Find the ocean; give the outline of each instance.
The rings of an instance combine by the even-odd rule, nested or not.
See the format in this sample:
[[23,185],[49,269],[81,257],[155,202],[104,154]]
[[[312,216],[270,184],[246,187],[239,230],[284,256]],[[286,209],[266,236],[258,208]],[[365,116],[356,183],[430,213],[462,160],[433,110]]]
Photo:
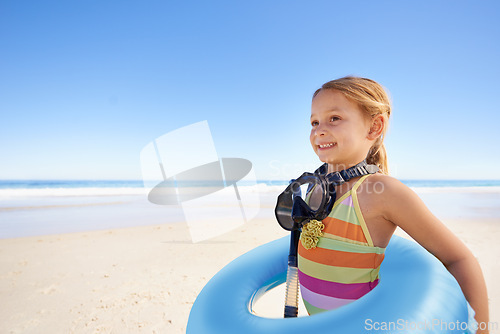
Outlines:
[[[84,196],[93,195],[97,196],[116,195],[139,195],[143,194],[147,191],[142,180],[0,180],[0,200],[11,197],[54,196]],[[422,189],[439,192],[443,189],[453,189],[461,191],[465,191],[473,189],[477,189],[481,191],[496,191],[500,186],[500,180],[400,180],[405,184],[411,188]],[[275,192],[287,186],[289,181],[281,180],[259,180],[255,183],[246,181],[239,182],[238,186],[245,188],[258,188],[260,192]],[[212,186],[212,184],[196,182],[196,186]]]
[[[7,238],[97,230],[169,223],[186,221],[184,213],[180,205],[158,205],[150,203],[147,197],[148,191],[141,180],[0,180],[0,238]],[[471,219],[500,218],[500,180],[401,180],[416,192],[435,215],[442,219]],[[241,195],[247,192],[259,195],[260,201],[258,217],[274,219],[274,207],[277,195],[286,187],[289,181],[277,180],[259,180],[255,183],[238,183],[238,190]]]

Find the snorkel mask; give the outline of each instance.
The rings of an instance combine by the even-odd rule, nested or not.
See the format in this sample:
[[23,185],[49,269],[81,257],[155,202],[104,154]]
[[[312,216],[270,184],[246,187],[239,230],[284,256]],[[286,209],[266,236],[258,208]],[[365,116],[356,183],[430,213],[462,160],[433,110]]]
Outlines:
[[275,210],[275,215],[281,227],[289,231],[300,229],[303,223],[313,219],[321,221],[328,216],[336,199],[336,194],[335,187],[344,183],[355,177],[376,173],[379,169],[376,165],[368,165],[365,160],[354,166],[339,172],[334,172],[327,174],[328,165],[325,163],[313,173],[304,172],[298,179],[292,181],[282,193],[278,196],[277,203]]
[[365,160],[360,163],[348,169],[327,174],[328,165],[326,163],[319,168],[313,173],[304,172],[298,179],[292,181],[283,192],[278,196],[277,203],[275,210],[275,215],[281,227],[287,230],[291,231],[286,286],[286,291],[284,313],[284,318],[297,317],[298,313],[298,262],[297,251],[302,225],[314,219],[320,221],[326,218],[332,209],[336,199],[336,193],[335,186],[343,184],[353,178],[378,172],[379,168],[374,165],[368,165]]

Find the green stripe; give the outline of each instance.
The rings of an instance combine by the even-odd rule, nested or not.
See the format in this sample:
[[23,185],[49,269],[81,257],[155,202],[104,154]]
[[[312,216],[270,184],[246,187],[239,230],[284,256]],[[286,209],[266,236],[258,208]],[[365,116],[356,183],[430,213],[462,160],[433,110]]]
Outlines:
[[339,267],[322,264],[306,259],[299,255],[298,258],[298,269],[305,274],[315,278],[331,282],[335,282],[347,284],[354,283],[365,283],[374,281],[378,276],[380,266],[375,269],[371,268],[355,268]]
[[309,303],[303,299],[303,302],[308,313],[311,315],[319,313],[326,311],[325,309],[322,309],[314,306]]
[[359,253],[367,253],[384,254],[386,248],[375,247],[364,245],[356,244],[338,240],[330,239],[331,238],[320,237],[318,242],[317,247],[332,250],[348,252]]
[[355,225],[360,225],[360,223],[358,219],[355,211],[353,207],[343,204],[339,203],[336,208],[332,210],[332,211],[329,215],[329,217],[334,218],[348,222]]
[[323,235],[324,238],[334,240],[352,244],[360,245],[365,246],[369,246],[367,242],[363,242],[355,240],[328,233],[324,232]]

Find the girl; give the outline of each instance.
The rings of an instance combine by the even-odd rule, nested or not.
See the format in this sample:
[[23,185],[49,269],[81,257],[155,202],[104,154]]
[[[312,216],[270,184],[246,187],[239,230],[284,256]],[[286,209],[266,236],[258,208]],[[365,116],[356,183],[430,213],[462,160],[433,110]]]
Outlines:
[[[350,264],[346,264],[345,256],[336,257],[322,250],[321,244],[312,246],[307,242],[307,224],[303,230],[303,236],[299,245],[299,278],[304,302],[310,314],[319,312],[325,309],[338,307],[360,297],[375,287],[378,282],[378,270],[383,259],[385,249],[397,226],[401,228],[443,263],[458,282],[466,298],[475,312],[475,317],[478,322],[488,323],[488,306],[485,282],[478,262],[465,245],[432,214],[414,192],[397,180],[388,175],[387,157],[383,141],[387,129],[391,108],[387,94],[379,84],[370,79],[355,77],[346,77],[326,83],[314,93],[312,101],[310,143],[320,160],[328,164],[328,173],[345,170],[364,160],[379,167],[379,173],[356,178],[336,187],[337,200],[329,216],[320,223],[323,233],[323,243],[338,243],[334,248],[350,247]],[[349,277],[320,280],[308,275],[318,260],[328,258],[328,266],[352,268],[351,264],[363,258],[374,264],[367,277],[350,284]],[[329,286],[350,289],[345,296],[339,296],[329,299],[329,304],[320,306],[308,303]]]

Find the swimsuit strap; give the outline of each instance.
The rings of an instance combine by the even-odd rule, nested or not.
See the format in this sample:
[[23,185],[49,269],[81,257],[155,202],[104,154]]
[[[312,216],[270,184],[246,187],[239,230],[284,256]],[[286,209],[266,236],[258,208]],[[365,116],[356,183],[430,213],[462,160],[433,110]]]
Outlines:
[[350,194],[352,197],[353,202],[353,206],[366,239],[369,246],[374,247],[373,241],[370,234],[366,223],[363,216],[357,195],[357,190],[359,187],[369,175],[366,175],[360,178],[355,184],[352,188]]
[[373,174],[369,174],[367,175],[362,176],[359,180],[357,180],[353,187],[352,187],[350,191],[351,191],[351,193],[356,191],[364,180],[371,175]]

